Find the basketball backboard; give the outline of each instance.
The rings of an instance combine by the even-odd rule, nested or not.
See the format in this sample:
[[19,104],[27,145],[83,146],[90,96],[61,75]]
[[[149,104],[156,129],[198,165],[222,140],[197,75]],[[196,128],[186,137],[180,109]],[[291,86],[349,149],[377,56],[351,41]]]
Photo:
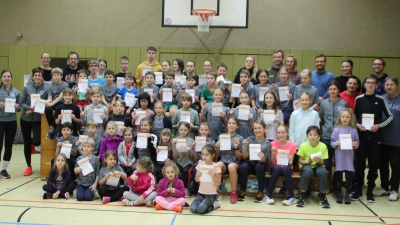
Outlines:
[[192,13],[193,9],[203,8],[215,10],[217,14],[212,18],[210,27],[219,28],[248,28],[248,20],[249,0],[163,0],[162,11],[162,27],[197,27],[197,20]]

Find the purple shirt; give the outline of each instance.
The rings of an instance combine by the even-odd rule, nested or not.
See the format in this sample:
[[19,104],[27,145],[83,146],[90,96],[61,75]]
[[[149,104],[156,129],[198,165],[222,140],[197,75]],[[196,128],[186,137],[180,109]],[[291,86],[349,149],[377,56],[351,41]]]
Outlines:
[[113,150],[118,156],[118,147],[120,143],[121,142],[123,141],[122,137],[118,135],[114,138],[109,137],[108,133],[103,139],[101,142],[100,147],[99,153],[99,157],[101,161],[104,161],[105,152],[108,150]]
[[[335,161],[336,167],[335,171],[354,171],[353,158],[354,160],[354,149],[357,149],[359,145],[359,139],[357,129],[349,126],[347,127],[339,126],[334,129],[334,130],[332,134],[331,141],[331,147],[336,148],[335,153]],[[340,144],[337,148],[334,143],[337,141],[340,141],[340,134],[351,134],[352,142],[357,142],[357,145],[350,150],[343,150],[340,148]]]

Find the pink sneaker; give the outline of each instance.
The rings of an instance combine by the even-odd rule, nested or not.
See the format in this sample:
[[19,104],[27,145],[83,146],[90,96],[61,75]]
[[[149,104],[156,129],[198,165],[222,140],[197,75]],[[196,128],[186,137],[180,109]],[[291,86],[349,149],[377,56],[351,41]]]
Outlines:
[[231,192],[230,201],[231,204],[236,204],[237,203],[237,199],[236,192]]
[[125,199],[124,196],[121,196],[119,199],[119,201],[123,201]]
[[104,196],[103,199],[103,204],[109,203],[110,201],[110,197],[106,196]]
[[67,191],[64,195],[66,199],[69,199],[70,197],[69,191],[68,193]]
[[27,167],[23,174],[25,176],[30,176],[32,173],[32,167]]

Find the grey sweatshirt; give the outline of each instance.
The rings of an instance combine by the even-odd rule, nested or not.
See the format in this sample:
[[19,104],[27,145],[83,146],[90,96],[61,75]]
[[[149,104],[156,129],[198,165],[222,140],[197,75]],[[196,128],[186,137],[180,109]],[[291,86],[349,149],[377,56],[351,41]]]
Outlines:
[[[9,90],[8,92],[5,86],[6,85],[1,85],[0,88],[0,102],[4,102],[5,103],[6,98],[16,99],[16,104],[20,104],[20,92],[15,88],[11,85]],[[16,113],[11,113],[5,112],[5,107],[4,107],[0,109],[0,121],[7,122],[12,121],[16,121]]]
[[[105,116],[105,117],[102,124],[98,124],[98,128],[97,132],[96,132],[98,136],[104,137],[104,131],[105,133],[104,125],[108,120],[108,109],[103,105],[99,103],[95,106],[92,104],[91,104],[84,109],[84,116],[80,118],[83,126],[86,126],[87,122],[91,120],[93,120],[94,110],[94,109],[98,109],[102,110]],[[85,135],[88,135],[87,131],[85,129]]]
[[31,94],[40,94],[40,99],[47,100],[48,96],[47,88],[43,83],[39,86],[36,86],[32,83],[28,83],[26,87],[24,88],[21,99],[21,103],[22,113],[20,119],[25,120],[23,121],[28,121],[32,122],[41,120],[41,116],[40,113],[36,113],[34,112],[29,114],[28,116],[25,114],[28,109],[31,105]]
[[341,109],[346,108],[348,108],[348,103],[340,98],[335,102],[331,102],[329,98],[321,102],[319,113],[319,116],[321,120],[322,126],[322,139],[325,139],[330,140],[332,135],[333,130],[337,121],[337,118]]

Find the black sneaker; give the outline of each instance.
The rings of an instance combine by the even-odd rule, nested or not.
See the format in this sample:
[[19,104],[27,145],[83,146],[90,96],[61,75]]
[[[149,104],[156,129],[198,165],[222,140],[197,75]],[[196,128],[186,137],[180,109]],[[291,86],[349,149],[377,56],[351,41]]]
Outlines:
[[0,177],[1,176],[5,179],[10,179],[11,178],[9,174],[8,174],[6,170],[2,170],[0,173]]
[[330,205],[326,197],[322,199],[320,199],[320,204],[322,208],[330,208]]
[[237,200],[240,201],[244,201],[244,200],[246,196],[246,192],[244,190],[240,190],[238,196]]
[[306,192],[306,198],[311,198],[311,191],[308,189]]
[[372,193],[368,193],[366,194],[367,198],[367,202],[370,203],[375,203],[375,201],[374,197]]
[[44,198],[42,199],[52,199],[53,198],[53,194],[52,194],[45,192],[44,192],[42,197]]
[[54,140],[55,136],[56,136],[56,132],[49,131],[49,132],[46,137],[47,139]]
[[259,203],[261,203],[263,200],[265,196],[261,191],[258,191],[257,195],[254,200],[254,202]]
[[299,199],[296,205],[298,207],[304,207],[305,205],[305,200],[303,198],[299,198]]
[[362,199],[362,195],[358,194],[359,193],[355,193],[349,198],[353,201],[358,201]]

